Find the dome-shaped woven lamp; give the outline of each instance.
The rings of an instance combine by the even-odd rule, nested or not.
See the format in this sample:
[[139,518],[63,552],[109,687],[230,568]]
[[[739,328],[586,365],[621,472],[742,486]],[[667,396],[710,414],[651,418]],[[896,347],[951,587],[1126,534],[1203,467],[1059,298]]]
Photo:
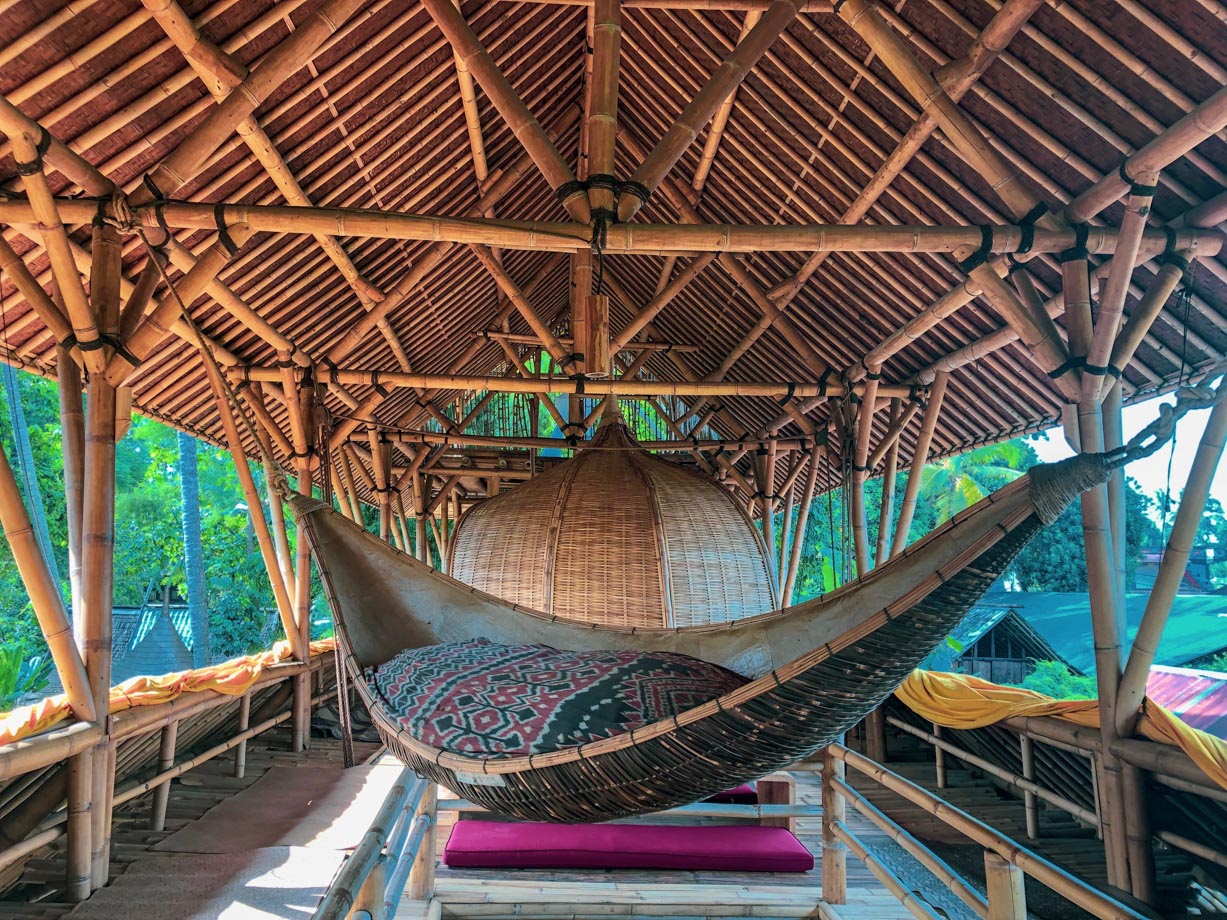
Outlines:
[[610,626],[687,626],[726,622],[775,609],[778,602],[763,542],[749,518],[726,491],[706,477],[656,457],[639,447],[616,410],[607,411],[590,446],[572,459],[508,492],[475,505],[461,518],[453,538],[448,573],[455,578],[529,609]]

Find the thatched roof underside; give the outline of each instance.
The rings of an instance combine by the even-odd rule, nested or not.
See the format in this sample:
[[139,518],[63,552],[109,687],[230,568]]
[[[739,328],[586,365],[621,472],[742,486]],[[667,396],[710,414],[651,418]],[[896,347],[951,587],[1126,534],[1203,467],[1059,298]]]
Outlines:
[[[1217,0],[1073,0],[1041,7],[962,101],[960,108],[1054,210],[1117,168],[1123,159],[1227,83],[1227,11]],[[444,216],[463,216],[480,198],[451,47],[421,5],[371,0],[258,109],[258,119],[312,202]],[[902,85],[837,14],[800,14],[744,81],[696,209],[707,223],[836,223],[917,117],[917,107]],[[216,103],[140,0],[19,1],[0,4],[0,92],[129,192],[192,131]],[[835,374],[857,365],[870,349],[966,276],[946,254],[833,254],[827,258],[786,310]],[[743,26],[743,12],[624,9],[618,121],[633,145],[649,150],[732,48]],[[463,15],[545,129],[568,123],[556,145],[573,166],[578,158],[586,63],[587,6],[464,0]],[[223,282],[310,357],[318,360],[365,312],[355,292],[311,236],[259,233],[222,272]],[[415,372],[500,373],[507,359],[490,341],[461,369],[454,362],[507,303],[467,247],[457,245],[388,321]],[[1014,344],[954,371],[933,446],[938,455],[1042,427],[1058,419],[1062,400],[1050,379]],[[1227,350],[1227,260],[1220,256],[1198,262],[1186,297],[1174,296],[1125,373],[1127,400],[1176,385],[1183,371],[1210,363]],[[993,191],[938,130],[869,211],[867,223],[942,224],[1009,223]],[[655,321],[662,340],[699,346],[685,357],[699,377],[713,372],[762,318],[758,305],[718,262],[707,268]],[[132,378],[138,408],[219,442],[222,432],[198,351],[172,338]],[[311,0],[189,0],[185,10],[208,39],[250,67],[319,6]],[[928,70],[963,56],[999,5],[995,0],[908,0],[882,9]],[[284,198],[236,134],[175,197],[204,202],[283,203]],[[1227,145],[1221,132],[1163,171],[1150,226],[1159,226],[1224,191]],[[884,381],[907,383],[938,359],[1006,324],[980,297],[895,354],[883,367]],[[55,362],[55,342],[5,274],[1,283],[4,355],[47,372]],[[504,250],[504,264],[544,317],[565,328],[568,289],[565,259],[540,280],[548,254]],[[820,374],[772,327],[732,366],[728,380],[816,380]],[[340,240],[364,277],[390,292],[430,244],[353,238]],[[248,365],[275,366],[274,350],[205,294],[190,306],[200,328]],[[566,220],[547,182],[531,168],[496,208],[501,220]],[[663,256],[608,256],[605,270],[640,307],[651,299],[660,279]],[[479,86],[477,100],[488,163],[495,174],[521,156],[520,144]],[[737,258],[765,291],[791,278],[806,258],[803,253],[755,252]],[[386,337],[374,330],[344,362],[350,368],[398,370],[403,366]],[[29,228],[5,226],[3,235],[50,291],[49,261]],[[756,431],[780,412],[774,399],[721,398],[720,402],[747,430]],[[395,390],[376,412],[381,422],[420,425],[425,417],[412,390]],[[706,128],[669,175],[689,189],[703,150]],[[1031,262],[1043,295],[1060,291],[1060,268],[1052,255]],[[658,224],[679,221],[664,195],[656,194],[636,218]],[[135,281],[146,259],[138,239],[124,241],[124,275]],[[21,189],[10,147],[0,147],[0,186]],[[680,379],[675,363],[656,355],[645,366],[655,379]],[[1126,312],[1157,269],[1152,261],[1136,270]],[[1118,200],[1093,222],[1119,227],[1124,205]],[[639,163],[621,143],[616,173],[628,177]],[[199,251],[214,234],[179,231],[179,240]],[[80,194],[60,173],[50,173],[57,195]],[[616,332],[630,315],[615,296],[612,324]],[[902,458],[910,457],[919,420],[903,434]],[[88,251],[89,227],[72,227],[73,240]],[[810,416],[823,429],[830,409],[820,404]],[[327,404],[338,415],[350,411],[334,394]],[[513,312],[509,331],[531,331]],[[284,406],[270,399],[272,414],[284,422]]]

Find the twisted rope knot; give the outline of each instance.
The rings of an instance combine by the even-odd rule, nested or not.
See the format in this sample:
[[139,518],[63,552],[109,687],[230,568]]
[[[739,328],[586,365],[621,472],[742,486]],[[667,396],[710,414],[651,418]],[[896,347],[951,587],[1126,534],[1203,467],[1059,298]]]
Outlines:
[[1189,412],[1212,407],[1227,397],[1227,380],[1220,380],[1217,386],[1212,386],[1211,382],[1227,375],[1227,358],[1211,366],[1201,377],[1198,383],[1186,386],[1177,391],[1175,405],[1160,404],[1158,417],[1136,435],[1120,450],[1111,455],[1111,466],[1116,467],[1152,455],[1174,437],[1177,423]]
[[123,190],[117,188],[110,198],[104,218],[105,222],[123,232],[131,232],[134,226],[135,218],[126,194]]

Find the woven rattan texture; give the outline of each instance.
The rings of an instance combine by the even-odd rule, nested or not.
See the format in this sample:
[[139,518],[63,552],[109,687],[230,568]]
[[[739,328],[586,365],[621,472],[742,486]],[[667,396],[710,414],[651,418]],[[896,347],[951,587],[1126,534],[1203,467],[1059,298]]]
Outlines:
[[640,450],[620,419],[603,422],[591,450],[507,493],[476,506],[461,521],[454,538],[450,575],[506,600],[556,615],[612,626],[686,626],[723,622],[776,607],[765,551],[751,522],[718,485]]

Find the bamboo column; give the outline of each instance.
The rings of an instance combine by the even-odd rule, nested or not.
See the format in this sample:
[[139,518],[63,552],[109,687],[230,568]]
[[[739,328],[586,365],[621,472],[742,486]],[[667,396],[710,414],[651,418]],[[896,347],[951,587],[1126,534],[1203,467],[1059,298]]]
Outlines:
[[[158,760],[158,774],[162,773],[174,766],[179,721],[175,720],[162,727]],[[154,831],[164,830],[168,802],[172,784],[168,781],[155,788],[149,828]]]
[[1027,920],[1026,904],[1023,872],[995,852],[985,851],[984,856],[988,905],[988,912],[986,920]]
[[[888,430],[889,445],[885,458],[886,465],[882,477],[882,496],[880,508],[878,538],[876,547],[875,566],[879,566],[889,560],[891,547],[890,538],[890,526],[893,516],[893,508],[898,466],[899,440],[899,432],[895,432],[893,439],[889,433],[904,415],[900,410],[900,401],[896,398],[891,401],[890,426]],[[872,469],[877,464],[871,461],[869,465]]]
[[817,448],[813,448],[809,455],[807,474],[791,547],[786,576],[781,593],[781,607],[791,606],[800,559],[804,544],[811,507],[816,487],[819,462]]
[[869,448],[881,369],[879,365],[868,369],[865,385],[858,404],[853,466],[852,503],[852,523],[856,564],[858,577],[864,577],[869,571],[870,563],[865,500],[865,486],[870,470],[868,464]]
[[591,212],[613,218],[615,203],[614,185],[615,149],[617,130],[621,24],[620,0],[594,0],[593,11],[592,71],[590,109],[588,120],[588,180],[599,177],[600,181],[589,185],[588,198]]
[[1121,737],[1129,737],[1132,733],[1145,692],[1151,664],[1185,570],[1214,476],[1222,457],[1227,436],[1227,400],[1214,406],[1204,429],[1146,608],[1133,643],[1119,688],[1116,712],[1118,732]]
[[[1101,485],[1084,492],[1081,498],[1082,518],[1095,653],[1096,673],[1104,750],[1098,761],[1099,812],[1110,884],[1131,891],[1131,879],[1127,845],[1127,818],[1120,761],[1109,749],[1116,736],[1117,702],[1121,677],[1121,655],[1123,604],[1117,594],[1106,487]],[[1097,399],[1081,401],[1078,408],[1078,442],[1082,453],[1102,452],[1104,446],[1101,407]]]
[[92,763],[96,749],[90,748],[68,759],[66,766],[68,772],[67,797],[67,825],[66,888],[69,900],[82,901],[89,897],[92,890],[92,806],[93,770]]
[[591,218],[587,197],[572,171],[540,125],[525,105],[451,0],[422,0],[422,4],[451,45],[456,58],[471,72],[553,189],[562,196],[562,203],[574,220],[586,225]]
[[745,37],[721,64],[668,129],[652,151],[643,159],[629,181],[644,190],[639,194],[624,195],[618,201],[618,220],[624,223],[630,221],[642,206],[647,196],[658,187],[700,132],[712,119],[724,101],[743,81],[761,57],[796,17],[801,5],[800,0],[775,0]]
[[891,549],[891,555],[897,555],[906,547],[921,483],[921,479],[936,427],[949,375],[940,371],[935,378],[931,387],[929,400],[918,436],[916,446],[909,469],[907,482]]
[[[824,749],[821,760],[822,768],[821,800],[822,810],[822,892],[824,902],[838,905],[846,903],[847,893],[846,862],[847,850],[836,834],[836,826],[846,820],[846,804],[836,784],[846,780],[846,769],[843,760],[835,758],[828,749]],[[836,742],[843,744],[843,735]]]
[[416,555],[419,561],[428,564],[430,560],[428,548],[427,530],[425,510],[425,495],[426,481],[424,476],[416,472],[413,477],[413,491],[415,526],[415,545]]
[[[294,617],[303,656],[299,660],[305,664],[309,662],[311,603],[311,554],[304,527],[299,525],[296,535]],[[314,389],[305,382],[298,393],[297,406],[287,406],[292,418],[297,408],[303,446],[296,465],[298,493],[308,497],[312,495],[312,465],[314,453],[314,426],[310,423],[313,417]],[[295,715],[292,725],[292,751],[299,752],[310,747],[310,715],[311,709],[310,674],[308,670],[294,678],[294,703]],[[287,397],[294,389],[287,383]],[[295,434],[295,442],[300,438]]]

